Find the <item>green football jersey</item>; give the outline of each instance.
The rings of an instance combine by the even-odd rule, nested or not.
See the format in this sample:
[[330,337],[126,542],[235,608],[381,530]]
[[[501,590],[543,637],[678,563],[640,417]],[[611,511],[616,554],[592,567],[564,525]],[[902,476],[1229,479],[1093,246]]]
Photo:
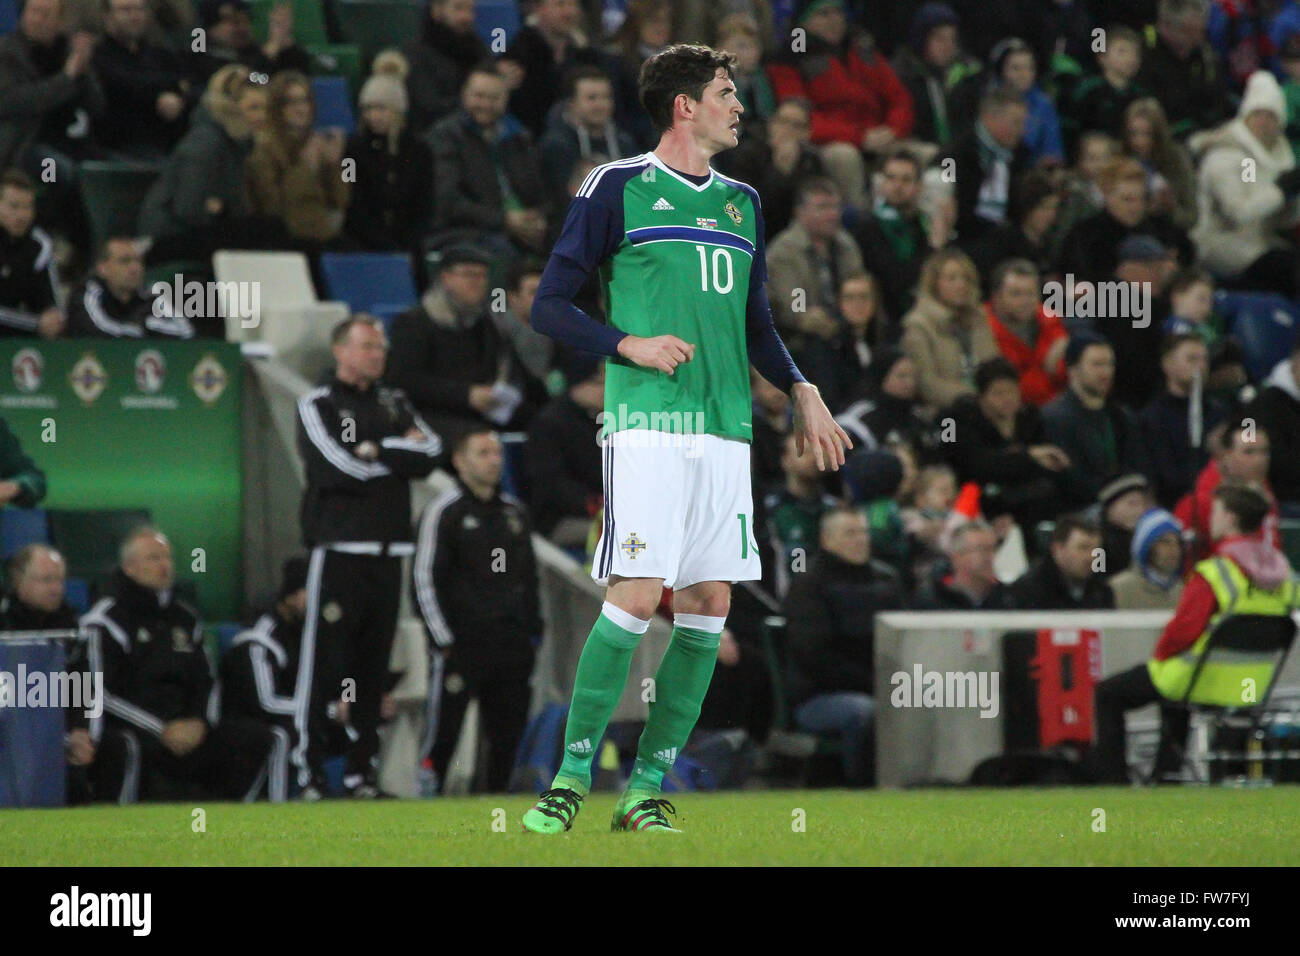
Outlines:
[[712,171],[703,183],[696,183],[670,169],[651,152],[632,159],[606,164],[592,171],[578,193],[556,251],[580,261],[596,259],[611,327],[641,337],[671,334],[695,346],[694,359],[678,366],[672,375],[640,367],[619,356],[609,358],[606,367],[604,432],[639,428],[681,434],[708,434],[747,441],[752,439],[752,407],[746,334],[746,314],[751,282],[765,282],[761,210],[753,188]]

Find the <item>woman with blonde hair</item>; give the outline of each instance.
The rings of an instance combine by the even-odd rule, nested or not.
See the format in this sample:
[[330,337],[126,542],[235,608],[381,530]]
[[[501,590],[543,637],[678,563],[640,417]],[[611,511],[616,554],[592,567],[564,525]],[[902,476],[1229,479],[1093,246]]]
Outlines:
[[288,239],[279,223],[255,216],[245,186],[245,168],[252,144],[250,117],[257,113],[250,107],[261,92],[245,65],[231,64],[220,68],[210,79],[190,129],[170,155],[162,173],[142,202],[138,224],[138,232],[152,240],[148,255],[149,262],[207,259],[217,248],[279,248]]
[[408,99],[405,82],[409,69],[406,58],[396,50],[385,50],[375,58],[371,73],[357,97],[362,121],[347,145],[346,155],[356,160],[356,177],[347,211],[346,226],[348,234],[367,250],[417,250],[430,223],[432,208],[433,157],[430,147],[413,133],[407,122]]
[[319,244],[328,243],[341,235],[350,187],[343,177],[341,164],[345,142],[342,130],[314,131],[315,104],[309,77],[296,71],[283,71],[272,76],[269,87],[269,116],[267,126],[258,136],[248,162],[248,185],[254,212],[280,219],[293,238]]
[[1125,111],[1122,138],[1125,153],[1141,162],[1148,176],[1149,212],[1169,216],[1175,225],[1183,229],[1189,229],[1197,220],[1197,205],[1195,175],[1191,161],[1185,148],[1174,139],[1163,108],[1158,100],[1149,97],[1133,101]]
[[916,364],[920,393],[927,415],[932,415],[963,395],[974,393],[974,369],[980,362],[1000,354],[981,307],[979,275],[971,259],[959,249],[948,247],[932,254],[922,267],[916,303],[903,319],[902,349]]

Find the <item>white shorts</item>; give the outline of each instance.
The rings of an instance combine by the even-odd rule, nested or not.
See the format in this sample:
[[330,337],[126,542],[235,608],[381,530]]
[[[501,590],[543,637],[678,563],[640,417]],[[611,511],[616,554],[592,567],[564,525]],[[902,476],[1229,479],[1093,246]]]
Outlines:
[[739,581],[760,579],[761,568],[752,501],[749,443],[710,435],[678,435],[632,428],[607,436],[602,447],[605,503],[604,523],[590,574],[597,583],[606,585],[611,574],[632,578],[663,578],[667,587],[683,588],[702,581]]

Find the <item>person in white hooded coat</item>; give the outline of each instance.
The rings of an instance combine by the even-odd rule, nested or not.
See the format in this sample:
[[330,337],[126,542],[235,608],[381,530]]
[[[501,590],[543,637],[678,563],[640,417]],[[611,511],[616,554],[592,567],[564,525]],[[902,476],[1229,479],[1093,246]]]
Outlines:
[[1264,70],[1250,76],[1237,116],[1221,126],[1192,136],[1188,145],[1199,161],[1198,182],[1199,219],[1192,233],[1201,264],[1214,273],[1224,287],[1275,292],[1294,298],[1297,291],[1295,249],[1278,233],[1300,221],[1300,170],[1285,135],[1286,109],[1283,94],[1275,78]]

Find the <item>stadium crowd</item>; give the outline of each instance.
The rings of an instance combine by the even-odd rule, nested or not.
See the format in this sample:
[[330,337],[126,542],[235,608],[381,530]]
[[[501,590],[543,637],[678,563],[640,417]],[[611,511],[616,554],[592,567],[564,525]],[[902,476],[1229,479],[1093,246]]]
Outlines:
[[[409,531],[418,607],[440,656],[444,714],[437,739],[424,742],[435,774],[445,775],[468,696],[478,696],[492,744],[491,788],[504,789],[526,715],[518,711],[538,638],[534,580],[513,579],[505,592],[445,556],[472,553],[458,521],[499,522],[502,535],[530,527],[580,556],[599,527],[602,485],[595,419],[602,407],[603,362],[558,346],[528,327],[533,296],[568,203],[595,165],[651,150],[657,140],[635,93],[641,62],[673,42],[702,41],[736,54],[735,85],[745,109],[740,146],[715,158],[717,170],[755,186],[764,204],[771,306],[784,341],[857,446],[842,474],[824,475],[793,446],[788,398],[753,373],[755,520],[766,545],[763,582],[737,590],[706,707],[688,753],[738,779],[777,720],[772,682],[781,682],[793,730],[843,734],[845,780],[870,782],[873,613],[891,609],[1176,609],[1194,563],[1221,547],[1211,521],[1218,489],[1250,486],[1268,502],[1262,520],[1229,493],[1246,538],[1278,553],[1283,518],[1300,518],[1300,460],[1270,450],[1300,436],[1300,343],[1266,346],[1240,332],[1259,315],[1300,311],[1300,4],[1293,0],[967,0],[870,4],[856,0],[538,0],[518,5],[522,27],[498,53],[476,27],[474,0],[431,0],[420,34],[376,56],[356,99],[357,130],[317,129],[310,59],[296,40],[290,6],[274,8],[265,40],[254,38],[246,0],[27,1],[0,51],[0,327],[12,337],[220,336],[214,317],[156,316],[144,271],[182,261],[201,270],[218,249],[322,251],[407,251],[424,294],[386,325],[388,355],[375,380],[404,392],[411,411],[392,441],[437,439],[463,501],[438,499]],[[239,644],[251,657],[221,664],[240,697],[203,751],[203,673],[185,700],[168,700],[166,750],[237,794],[257,780],[248,752],[296,746],[287,725],[309,588],[303,563],[287,568],[279,602]],[[159,164],[134,230],[91,245],[77,164],[102,158]],[[148,528],[124,543],[117,601],[165,615],[172,580],[158,569],[166,536]],[[515,480],[528,508],[501,493],[504,459],[496,431],[527,433]],[[790,621],[776,674],[766,666],[761,621],[778,610]],[[364,321],[336,333],[335,352],[362,347]],[[601,316],[600,289],[591,281],[578,305]]]

